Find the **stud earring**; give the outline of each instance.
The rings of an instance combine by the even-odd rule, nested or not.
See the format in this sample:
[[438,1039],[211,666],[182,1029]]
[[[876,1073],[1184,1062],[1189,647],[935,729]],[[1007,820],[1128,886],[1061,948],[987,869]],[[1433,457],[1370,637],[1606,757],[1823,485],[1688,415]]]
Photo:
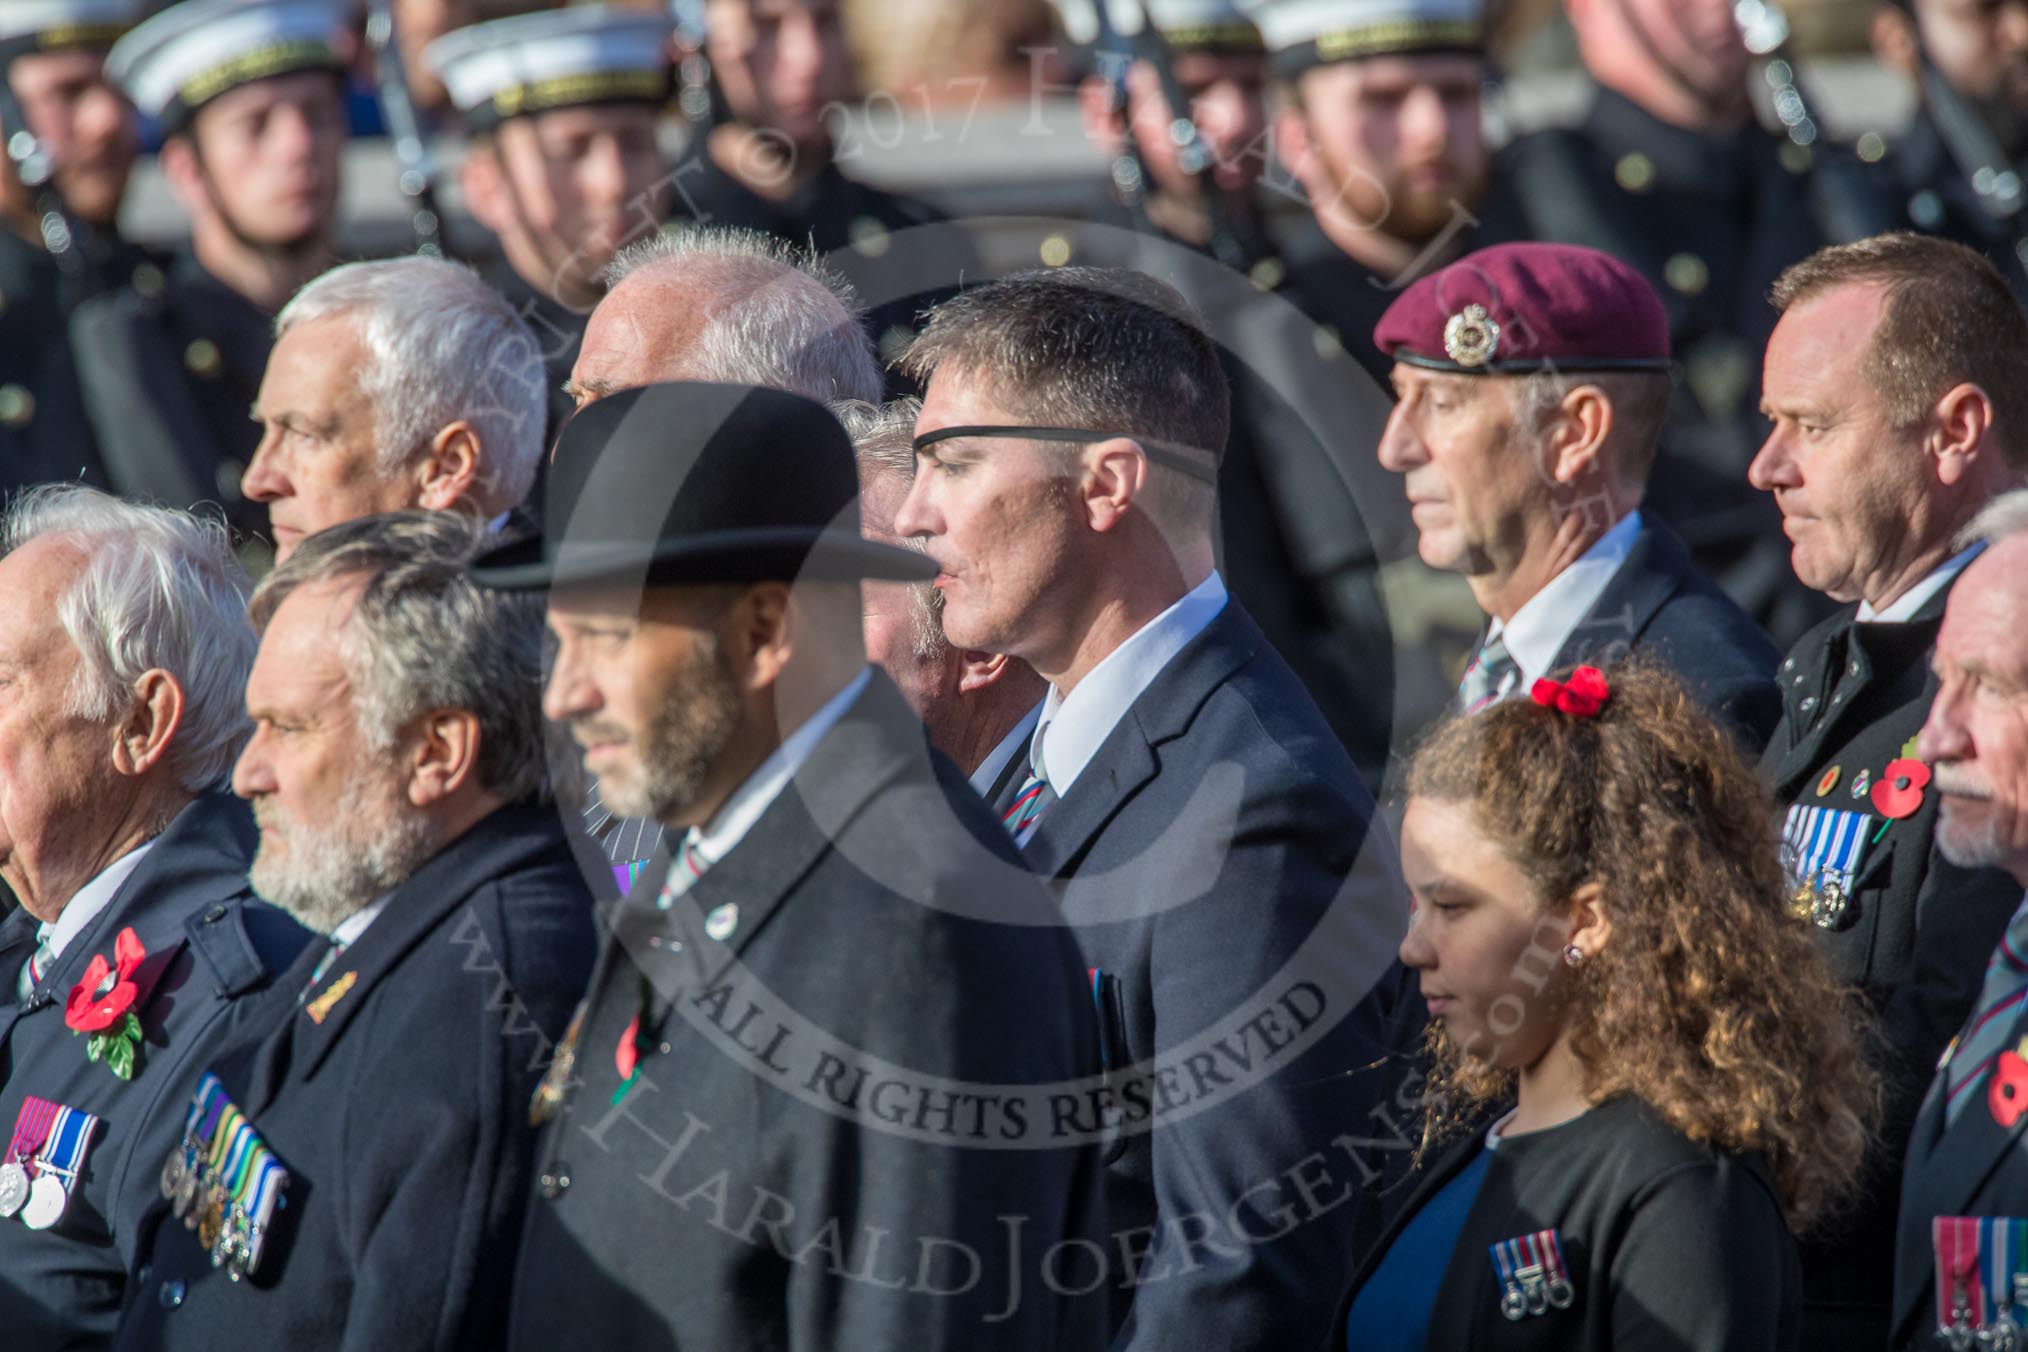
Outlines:
[[1564,949],[1562,955],[1564,962],[1569,966],[1574,968],[1579,966],[1584,962],[1586,955],[1580,947],[1573,943]]

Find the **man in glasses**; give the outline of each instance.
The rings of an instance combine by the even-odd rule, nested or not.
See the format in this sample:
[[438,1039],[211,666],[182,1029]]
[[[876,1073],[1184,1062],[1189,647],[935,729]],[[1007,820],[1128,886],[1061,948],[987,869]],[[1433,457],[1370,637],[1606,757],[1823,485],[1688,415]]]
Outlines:
[[1114,1347],[1263,1349],[1321,1344],[1343,1285],[1355,1206],[1342,1205],[1373,1175],[1349,1152],[1313,1154],[1361,1114],[1362,1080],[1332,1074],[1362,1062],[1357,1009],[1391,954],[1406,914],[1385,843],[1366,839],[1373,804],[1315,704],[1226,587],[1213,562],[1214,486],[1228,428],[1228,395],[1215,348],[1178,292],[1142,273],[1067,267],[974,289],[938,308],[904,365],[928,386],[916,430],[917,474],[893,530],[926,540],[951,644],[1023,658],[1050,683],[1032,739],[995,786],[994,804],[1033,869],[1054,881],[1090,968],[1113,1099],[1096,1100],[1068,1115],[1119,1129],[1106,1177],[1108,1223],[1120,1261],[1112,1280]]

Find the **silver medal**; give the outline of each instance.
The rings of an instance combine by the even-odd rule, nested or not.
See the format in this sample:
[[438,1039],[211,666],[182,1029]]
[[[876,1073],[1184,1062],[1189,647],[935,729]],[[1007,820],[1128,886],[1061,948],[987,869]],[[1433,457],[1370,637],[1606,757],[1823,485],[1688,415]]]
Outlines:
[[68,1191],[63,1184],[53,1173],[46,1171],[37,1176],[30,1190],[27,1202],[21,1213],[22,1221],[32,1229],[41,1230],[49,1229],[61,1219],[68,1203]]
[[30,1192],[30,1179],[20,1162],[10,1161],[0,1168],[0,1218],[8,1218],[16,1214],[28,1200]]

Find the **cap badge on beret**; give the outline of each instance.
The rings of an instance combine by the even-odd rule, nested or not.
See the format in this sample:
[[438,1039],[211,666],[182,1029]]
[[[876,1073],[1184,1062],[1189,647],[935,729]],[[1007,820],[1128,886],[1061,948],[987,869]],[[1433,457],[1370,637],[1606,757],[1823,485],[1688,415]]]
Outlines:
[[1473,302],[1448,318],[1443,329],[1443,343],[1447,356],[1461,367],[1476,368],[1486,365],[1497,354],[1501,331],[1500,326],[1483,305]]

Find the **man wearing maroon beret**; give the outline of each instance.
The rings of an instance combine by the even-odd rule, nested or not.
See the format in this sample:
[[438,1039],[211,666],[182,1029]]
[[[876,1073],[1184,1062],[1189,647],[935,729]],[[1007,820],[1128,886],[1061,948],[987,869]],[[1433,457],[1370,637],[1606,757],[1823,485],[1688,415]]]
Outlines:
[[1603,665],[1633,650],[1666,664],[1749,751],[1758,752],[1780,713],[1776,650],[1749,618],[1691,564],[1682,542],[1639,510],[1671,393],[1669,326],[1657,294],[1637,272],[1604,253],[1576,246],[1524,243],[1482,249],[1410,286],[1386,309],[1373,340],[1394,361],[1391,378],[1398,400],[1377,450],[1383,467],[1403,475],[1422,560],[1432,567],[1462,573],[1490,622],[1459,686],[1455,707],[1466,713],[1529,689],[1535,679],[1584,663]]

